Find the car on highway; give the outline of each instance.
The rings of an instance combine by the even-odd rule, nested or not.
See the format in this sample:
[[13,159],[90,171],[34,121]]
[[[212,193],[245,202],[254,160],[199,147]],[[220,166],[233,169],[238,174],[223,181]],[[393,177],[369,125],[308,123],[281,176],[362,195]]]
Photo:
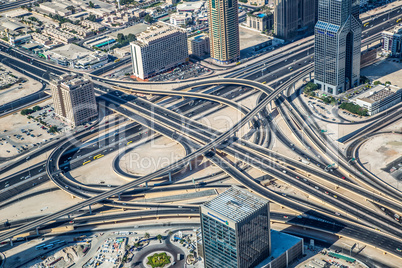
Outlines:
[[288,219],[288,216],[283,216],[284,219]]

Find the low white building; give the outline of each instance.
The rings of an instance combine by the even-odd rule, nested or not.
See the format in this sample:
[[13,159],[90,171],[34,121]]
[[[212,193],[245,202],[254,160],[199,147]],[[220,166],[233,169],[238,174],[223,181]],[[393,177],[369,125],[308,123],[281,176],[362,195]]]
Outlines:
[[137,36],[137,40],[131,43],[131,51],[133,71],[133,75],[141,79],[146,79],[156,74],[174,67],[187,61],[188,61],[187,36],[185,31],[184,31],[179,28],[173,27],[163,23],[158,23],[148,27],[148,29]]
[[170,23],[176,26],[185,25],[186,25],[192,21],[192,14],[189,12],[181,12],[177,13],[173,13],[170,17]]
[[195,14],[197,14],[205,8],[206,1],[196,1],[194,2],[183,2],[177,5],[176,10],[177,8],[177,12],[191,12]]
[[102,52],[96,51],[94,52],[85,48],[78,46],[74,44],[70,44],[50,50],[43,53],[47,59],[51,60],[60,65],[65,66],[72,66],[76,68],[95,68],[105,64],[108,62],[108,54]]
[[352,102],[362,107],[363,108],[367,109],[369,115],[373,115],[381,112],[401,102],[402,98],[402,89],[395,86],[389,85],[388,86],[378,85],[370,90],[363,93],[352,99]]

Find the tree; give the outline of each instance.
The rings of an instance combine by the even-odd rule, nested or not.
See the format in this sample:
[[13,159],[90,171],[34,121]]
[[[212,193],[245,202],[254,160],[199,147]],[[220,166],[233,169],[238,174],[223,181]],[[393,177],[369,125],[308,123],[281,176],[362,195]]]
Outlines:
[[312,82],[310,82],[306,84],[305,88],[309,91],[314,91],[318,89],[318,85]]
[[120,43],[124,43],[123,42],[125,39],[125,37],[123,33],[118,33],[117,37],[117,41]]
[[363,108],[358,105],[351,103],[344,102],[338,107],[340,108],[348,111],[352,113],[357,114],[361,116],[367,116],[368,114],[368,113],[367,109]]
[[126,38],[129,42],[136,41],[136,36],[134,34],[130,33],[131,34],[128,34],[127,38]]
[[153,20],[152,16],[151,16],[148,14],[146,14],[145,18],[144,16],[144,21],[148,23],[151,23]]
[[393,84],[389,81],[386,81],[385,84],[386,85],[390,85]]
[[91,8],[95,8],[95,6],[93,2],[91,1],[89,1],[89,7]]
[[157,238],[161,243],[162,237],[162,235],[158,234],[157,237]]
[[145,233],[144,237],[147,239],[151,236],[150,235],[149,233]]
[[75,7],[73,6],[69,6],[65,9],[70,10],[74,15],[75,11]]
[[58,127],[57,126],[53,126],[49,128],[49,132],[52,133],[54,133],[58,131]]
[[96,16],[92,14],[87,17],[87,19],[91,21],[96,22]]
[[382,83],[379,81],[374,81],[374,83],[372,84],[376,85],[380,85]]
[[34,111],[30,109],[25,109],[21,111],[21,115],[27,115],[32,113]]
[[39,106],[35,106],[31,109],[33,109],[33,111],[36,111],[34,112],[41,110],[41,107]]

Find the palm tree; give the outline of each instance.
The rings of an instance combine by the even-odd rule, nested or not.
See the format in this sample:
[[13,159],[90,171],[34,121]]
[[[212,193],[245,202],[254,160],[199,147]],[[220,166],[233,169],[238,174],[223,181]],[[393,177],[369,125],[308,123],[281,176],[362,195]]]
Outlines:
[[163,235],[159,234],[158,233],[157,238],[159,241],[160,243],[162,239],[162,236]]
[[150,235],[149,233],[145,233],[144,237],[147,239],[151,236]]

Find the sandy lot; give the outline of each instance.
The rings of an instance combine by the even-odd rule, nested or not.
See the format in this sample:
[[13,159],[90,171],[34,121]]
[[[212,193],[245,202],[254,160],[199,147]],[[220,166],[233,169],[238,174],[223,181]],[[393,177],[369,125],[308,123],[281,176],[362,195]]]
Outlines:
[[361,148],[359,153],[361,161],[365,167],[377,176],[388,183],[402,190],[402,185],[397,183],[396,179],[386,172],[382,170],[386,165],[399,158],[402,154],[402,138],[400,134],[385,134],[376,136],[368,140]]
[[179,144],[174,141],[163,136],[154,140],[150,142],[139,146],[125,155],[120,162],[120,167],[125,171],[131,174],[139,176],[143,176],[150,173],[167,166],[172,163],[183,158],[186,154],[185,149]]
[[381,63],[371,65],[361,70],[361,75],[363,75],[367,77],[372,80],[377,80],[383,83],[387,82],[385,81],[390,81],[392,84],[397,86],[402,87],[402,63],[393,62],[390,60],[386,60],[379,62]]
[[239,27],[240,46],[240,50],[246,49],[248,48],[259,44],[265,42],[269,40],[268,38],[260,34],[259,32],[247,29],[243,27]]
[[[230,107],[226,107],[222,109],[211,114],[207,113],[201,114],[193,118],[200,122],[221,132],[223,132],[234,126],[238,121],[240,121],[243,116],[240,111]],[[245,126],[240,129],[237,133],[241,135],[238,136],[241,137],[247,133],[250,129],[247,123]]]
[[[1,209],[2,219],[7,219],[13,221],[20,219],[28,218],[36,216],[43,216],[47,214],[54,213],[68,207],[78,203],[83,200],[77,198],[73,199],[67,194],[60,191],[54,191],[52,192],[44,193],[27,199],[22,202],[16,202],[11,205]],[[54,186],[52,182],[47,182],[40,188],[45,190],[45,186],[53,188]],[[57,202],[49,202],[49,200],[57,200]]]
[[4,105],[4,104],[15,100],[25,96],[33,93],[41,89],[42,85],[41,83],[26,76],[19,72],[15,70],[10,68],[3,64],[0,64],[0,68],[5,70],[7,71],[11,71],[13,75],[17,76],[19,78],[23,78],[23,79],[28,82],[22,83],[21,84],[21,88],[18,87],[20,87],[18,83],[13,85],[9,88],[2,90],[0,90],[0,105]]

